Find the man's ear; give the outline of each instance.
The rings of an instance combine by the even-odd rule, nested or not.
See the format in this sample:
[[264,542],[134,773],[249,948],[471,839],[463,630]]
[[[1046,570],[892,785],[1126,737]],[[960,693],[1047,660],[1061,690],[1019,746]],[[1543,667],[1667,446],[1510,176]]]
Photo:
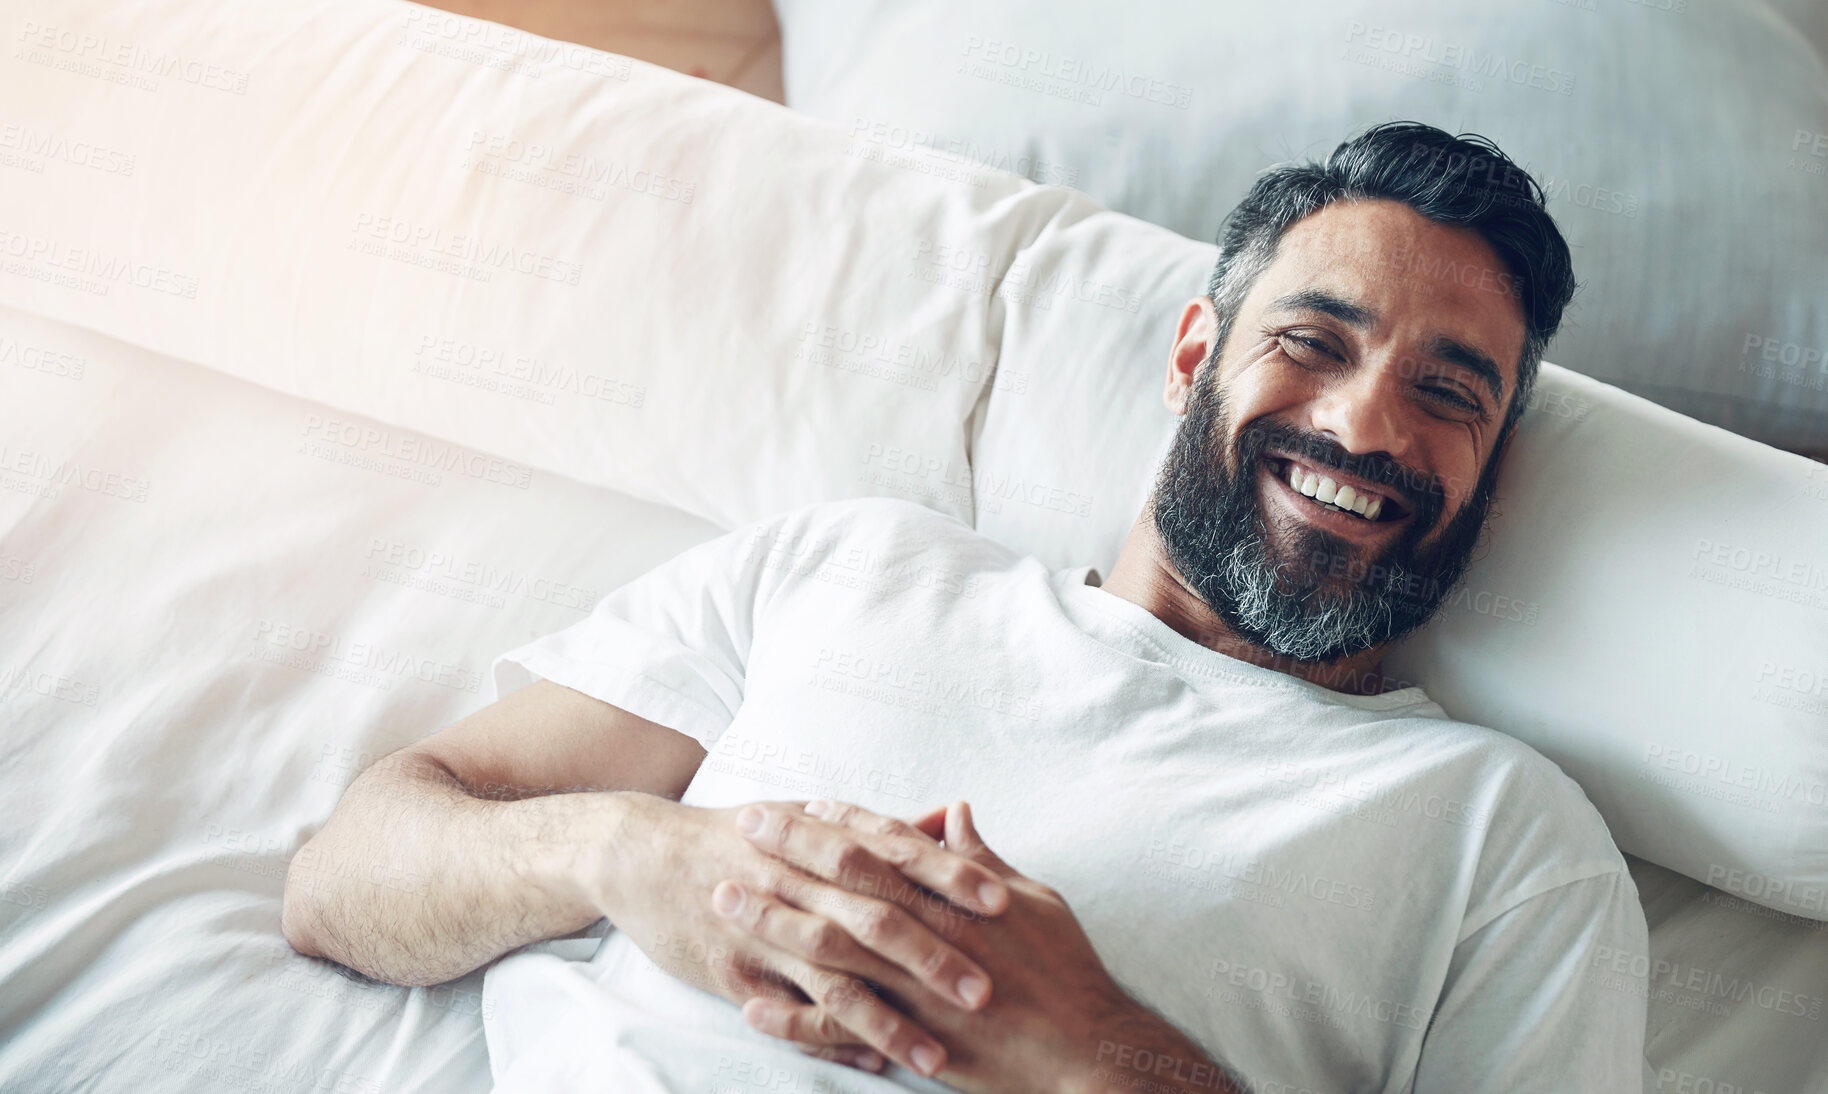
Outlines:
[[1164,394],[1164,404],[1177,416],[1184,415],[1194,383],[1197,369],[1212,357],[1218,326],[1216,307],[1210,297],[1201,296],[1192,299],[1184,307],[1177,326],[1174,345],[1171,349]]

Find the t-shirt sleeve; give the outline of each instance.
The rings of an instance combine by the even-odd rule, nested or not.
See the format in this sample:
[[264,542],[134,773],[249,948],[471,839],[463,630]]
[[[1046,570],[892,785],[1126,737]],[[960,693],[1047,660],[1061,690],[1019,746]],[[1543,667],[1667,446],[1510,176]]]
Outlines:
[[779,531],[780,517],[735,530],[691,547],[601,599],[585,619],[500,655],[491,665],[498,698],[543,677],[695,738],[708,752],[736,714],[743,698],[746,669],[758,612],[767,593],[763,545]]
[[1455,949],[1418,1066],[1414,1094],[1519,1094],[1540,1091],[1641,1091],[1645,1072],[1647,928],[1635,888],[1624,869],[1557,886],[1524,899],[1467,934]]

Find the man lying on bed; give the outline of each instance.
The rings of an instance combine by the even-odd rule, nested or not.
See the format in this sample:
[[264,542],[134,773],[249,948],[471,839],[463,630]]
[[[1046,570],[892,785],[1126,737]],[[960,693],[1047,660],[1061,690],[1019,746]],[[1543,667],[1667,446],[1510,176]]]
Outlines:
[[[945,516],[901,500],[853,500],[803,508],[696,546],[605,599],[588,618],[498,660],[499,702],[366,771],[289,874],[283,928],[295,947],[401,985],[445,982],[529,942],[573,933],[605,916],[615,926],[589,982],[717,1038],[652,1065],[722,1081],[690,1090],[919,1088],[993,1092],[1157,1090],[1636,1090],[1642,1078],[1643,984],[1590,972],[1608,954],[1646,952],[1646,927],[1627,868],[1589,801],[1554,765],[1510,737],[1450,720],[1421,690],[1380,675],[1385,648],[1429,619],[1461,575],[1486,518],[1499,462],[1574,285],[1568,251],[1528,176],[1489,145],[1402,123],[1348,139],[1325,162],[1266,172],[1227,221],[1208,293],[1184,307],[1170,353],[1165,402],[1184,418],[1149,500],[1102,585],[1090,567],[1050,572]],[[563,1020],[564,1007],[528,1002],[506,1014],[495,991],[491,1054]],[[580,1041],[641,1039],[601,1030],[548,1038],[543,1054],[594,1051]],[[491,969],[490,988],[518,961],[594,968],[527,953]]]

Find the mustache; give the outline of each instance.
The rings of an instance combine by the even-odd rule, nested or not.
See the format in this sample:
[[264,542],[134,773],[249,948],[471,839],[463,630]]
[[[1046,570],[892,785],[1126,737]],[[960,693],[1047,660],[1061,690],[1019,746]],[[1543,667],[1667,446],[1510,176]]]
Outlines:
[[1273,449],[1313,464],[1359,478],[1394,495],[1417,517],[1421,527],[1431,526],[1445,504],[1444,485],[1438,476],[1399,462],[1381,453],[1352,454],[1341,445],[1320,434],[1281,423],[1259,419],[1248,424],[1241,430],[1237,443],[1240,473],[1260,460],[1266,451]]

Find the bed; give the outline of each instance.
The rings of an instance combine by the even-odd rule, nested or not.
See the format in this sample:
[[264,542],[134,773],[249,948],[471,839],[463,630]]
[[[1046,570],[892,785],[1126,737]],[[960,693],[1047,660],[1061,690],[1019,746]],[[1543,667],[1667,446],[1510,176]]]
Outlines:
[[[663,361],[706,349],[655,330],[603,333],[639,310],[568,319],[530,294],[490,318],[448,278],[430,303],[387,259],[355,254],[358,285],[286,276],[312,246],[351,251],[344,205],[372,198],[337,157],[411,132],[390,124],[429,104],[517,79],[528,100],[490,106],[511,125],[549,123],[594,90],[653,94],[685,130],[727,132],[726,166],[784,146],[842,178],[782,182],[782,217],[820,215],[836,187],[871,181],[887,222],[873,241],[839,237],[833,248],[903,247],[884,284],[937,262],[932,224],[968,239],[1022,239],[985,260],[1000,265],[1055,229],[1065,254],[1089,225],[1095,254],[1161,230],[1106,222],[1090,203],[998,174],[960,200],[942,179],[849,155],[844,133],[714,88],[676,84],[605,53],[579,57],[524,35],[504,46],[485,23],[438,24],[416,6],[315,0],[288,15],[288,34],[320,33],[337,48],[302,52],[300,86],[349,57],[393,57],[401,104],[372,109],[341,150],[313,139],[339,130],[333,115],[297,122],[299,188],[324,202],[302,226],[270,226],[261,240],[208,228],[207,202],[160,200],[173,171],[142,141],[134,183],[41,150],[36,171],[12,162],[4,196],[44,214],[29,230],[64,242],[96,223],[200,286],[192,296],[118,282],[106,294],[52,281],[41,259],[9,253],[0,299],[0,750],[0,1090],[490,1090],[481,971],[438,988],[393,988],[290,951],[278,930],[285,865],[364,766],[490,702],[495,655],[579,619],[607,591],[746,518],[815,497],[886,491],[964,513],[981,527],[1083,553],[1109,541],[1109,520],[1069,541],[1035,507],[931,490],[933,474],[903,475],[888,451],[920,453],[915,468],[996,466],[1000,419],[1038,413],[1048,385],[1022,325],[1106,320],[1109,307],[1013,308],[993,290],[907,297],[948,311],[902,319],[871,293],[767,287],[752,314],[795,303],[802,318],[751,332],[750,356],[771,353],[801,366],[719,403],[668,387]],[[1786,909],[1765,890],[1731,893],[1635,855],[1630,861],[1650,925],[1648,1065],[1662,1091],[1828,1091],[1828,1054],[1819,1049],[1828,943],[1820,909]],[[57,9],[64,25],[107,27],[142,46],[164,32],[254,85],[276,64],[272,40],[239,29],[261,6],[173,6],[182,16],[120,18],[74,2]],[[481,381],[475,351],[552,325],[554,342],[617,337],[599,360],[643,397],[553,398],[527,375]],[[1696,425],[1684,438],[1802,506],[1799,543],[1828,523],[1821,476],[1803,461]],[[951,375],[926,389],[842,356],[846,331],[892,345],[958,330]],[[673,405],[725,426],[700,467],[668,468],[626,454],[666,439]],[[856,429],[804,442],[742,431],[739,422],[757,402],[818,421],[855,420]],[[523,249],[555,256],[572,225],[514,221],[500,189],[465,199],[518,231]],[[204,89],[175,70],[122,127],[162,118],[177,128]],[[1798,893],[1821,861],[1821,808],[1787,814]],[[393,306],[477,323],[466,340],[383,330]],[[41,95],[17,100],[27,130],[101,138]],[[743,195],[720,198],[711,162],[668,176],[699,181],[697,207],[740,218]],[[234,167],[237,145],[195,129],[185,167]],[[470,54],[397,45],[412,21],[467,44]],[[1801,694],[1777,728],[1819,734],[1821,704]],[[202,171],[190,184],[228,204],[243,176]],[[10,59],[12,88],[41,87],[54,64]],[[582,960],[608,927],[536,947]],[[1798,635],[1817,609],[1793,605],[1764,625]],[[619,216],[603,201],[540,206],[571,215]],[[1704,803],[1687,803],[1662,824],[1710,824]],[[1099,505],[1133,512],[1134,494],[1098,486]],[[465,124],[446,120],[414,140],[465,139]],[[249,155],[240,167],[283,185],[273,159]],[[82,200],[54,207],[38,187],[76,188]],[[239,206],[211,211],[230,227],[253,221]],[[443,181],[417,192],[435,220]],[[1191,244],[1171,257],[1194,268],[1208,257]],[[21,11],[20,23],[55,29],[44,11]],[[1556,391],[1597,393],[1572,376]],[[251,102],[225,89],[226,111]],[[1800,638],[1797,661],[1822,653]]]

